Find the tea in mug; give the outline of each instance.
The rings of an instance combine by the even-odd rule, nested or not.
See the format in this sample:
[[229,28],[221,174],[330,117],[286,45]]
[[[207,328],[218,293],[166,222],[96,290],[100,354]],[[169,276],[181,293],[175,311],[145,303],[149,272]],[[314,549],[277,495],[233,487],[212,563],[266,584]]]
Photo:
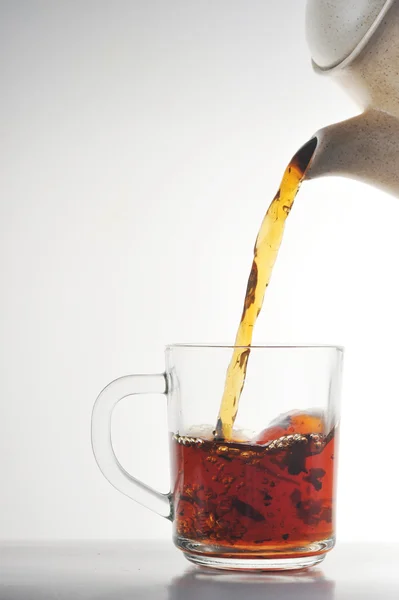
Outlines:
[[254,440],[244,442],[220,441],[211,438],[174,436],[172,442],[174,498],[177,544],[186,539],[219,548],[222,554],[233,549],[242,553],[260,550],[265,547],[289,558],[290,550],[332,538],[334,529],[334,495],[333,480],[335,464],[334,459],[335,428],[327,434],[322,417],[297,413],[287,416],[277,424],[260,433]]

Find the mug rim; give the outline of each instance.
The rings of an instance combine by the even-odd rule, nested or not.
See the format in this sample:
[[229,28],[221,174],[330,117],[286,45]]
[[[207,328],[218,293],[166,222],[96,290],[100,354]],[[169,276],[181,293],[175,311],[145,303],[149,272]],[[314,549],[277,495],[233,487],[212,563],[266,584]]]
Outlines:
[[227,349],[232,350],[239,349],[262,350],[314,350],[318,349],[335,350],[344,353],[346,348],[342,345],[330,344],[277,344],[255,345],[249,345],[251,346],[229,344],[207,343],[174,343],[166,345],[165,349],[169,350],[182,348],[187,349]]

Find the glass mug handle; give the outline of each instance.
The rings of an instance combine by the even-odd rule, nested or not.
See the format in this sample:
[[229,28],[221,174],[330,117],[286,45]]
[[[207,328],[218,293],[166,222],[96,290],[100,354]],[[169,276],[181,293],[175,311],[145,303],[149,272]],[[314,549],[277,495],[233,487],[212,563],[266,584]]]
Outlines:
[[105,478],[118,490],[127,496],[151,510],[168,519],[172,520],[171,494],[164,494],[143,483],[128,473],[118,461],[113,448],[111,436],[111,423],[113,411],[118,402],[129,396],[136,396],[146,394],[167,394],[167,382],[165,374],[155,374],[153,375],[130,375],[119,378],[110,383],[99,395],[93,407],[91,432],[93,452],[98,465]]

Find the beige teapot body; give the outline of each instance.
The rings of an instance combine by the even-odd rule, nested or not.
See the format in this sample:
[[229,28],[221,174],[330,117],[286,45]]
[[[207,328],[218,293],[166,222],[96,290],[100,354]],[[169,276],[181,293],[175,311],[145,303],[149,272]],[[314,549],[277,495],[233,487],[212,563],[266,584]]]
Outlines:
[[357,0],[353,3],[346,0],[309,0],[307,10],[307,37],[313,60],[313,65],[316,72],[334,77],[360,105],[365,110],[362,114],[346,121],[322,129],[316,133],[318,145],[307,175],[308,179],[329,175],[343,175],[364,181],[399,196],[399,0]]

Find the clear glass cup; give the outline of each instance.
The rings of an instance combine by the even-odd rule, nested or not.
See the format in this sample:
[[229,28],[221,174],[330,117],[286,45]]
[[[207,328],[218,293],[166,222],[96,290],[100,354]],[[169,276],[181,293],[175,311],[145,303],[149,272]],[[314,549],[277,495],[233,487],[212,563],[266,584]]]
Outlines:
[[[295,346],[251,347],[245,386],[241,398],[232,439],[220,440],[213,435],[225,383],[226,371],[234,346],[171,345],[166,348],[166,371],[157,375],[131,375],[115,380],[102,391],[94,406],[92,420],[92,442],[94,454],[102,473],[121,492],[173,522],[174,543],[191,562],[208,567],[248,570],[280,570],[310,567],[322,561],[335,542],[335,493],[337,442],[343,349],[336,346]],[[114,453],[111,438],[111,416],[114,407],[123,397],[159,393],[167,397],[171,468],[171,492],[163,494],[138,481],[123,468]]]

